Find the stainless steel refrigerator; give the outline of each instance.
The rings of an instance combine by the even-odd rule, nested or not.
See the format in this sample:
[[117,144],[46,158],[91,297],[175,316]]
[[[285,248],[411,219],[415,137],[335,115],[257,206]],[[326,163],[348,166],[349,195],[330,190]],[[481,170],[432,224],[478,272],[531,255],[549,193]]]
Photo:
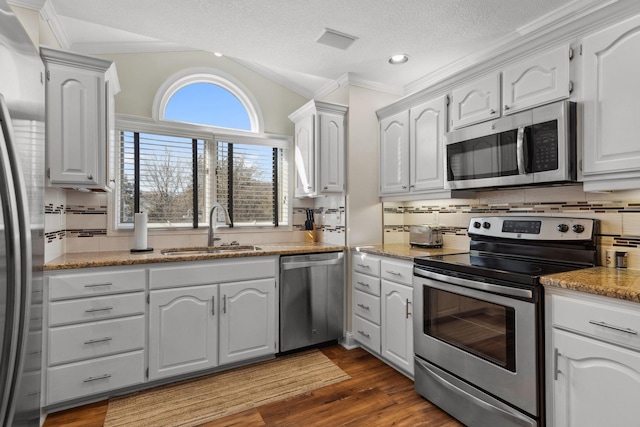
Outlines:
[[0,0],[0,254],[0,426],[39,426],[40,413],[42,320],[42,282],[44,214],[44,137],[45,133],[44,80],[44,67],[33,43],[5,0]]

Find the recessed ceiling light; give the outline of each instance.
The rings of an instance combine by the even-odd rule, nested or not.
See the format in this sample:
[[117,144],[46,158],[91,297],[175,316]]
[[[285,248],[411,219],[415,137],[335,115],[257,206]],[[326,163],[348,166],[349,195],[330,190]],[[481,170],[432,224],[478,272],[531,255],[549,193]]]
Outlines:
[[222,54],[218,52],[214,52],[214,54],[216,57],[220,57],[224,56]]
[[397,54],[390,57],[389,56],[388,62],[393,65],[401,64],[405,63],[409,60],[409,56],[406,54]]

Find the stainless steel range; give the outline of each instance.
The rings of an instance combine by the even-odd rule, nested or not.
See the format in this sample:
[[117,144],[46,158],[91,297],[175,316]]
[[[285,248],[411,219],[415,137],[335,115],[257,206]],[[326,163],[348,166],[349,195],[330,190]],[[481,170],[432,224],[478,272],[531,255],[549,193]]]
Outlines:
[[597,220],[578,218],[505,216],[472,218],[468,230],[471,240],[469,253],[416,258],[414,268],[414,310],[415,389],[423,396],[469,426],[544,426],[544,385],[543,288],[539,283],[539,276],[595,266]]

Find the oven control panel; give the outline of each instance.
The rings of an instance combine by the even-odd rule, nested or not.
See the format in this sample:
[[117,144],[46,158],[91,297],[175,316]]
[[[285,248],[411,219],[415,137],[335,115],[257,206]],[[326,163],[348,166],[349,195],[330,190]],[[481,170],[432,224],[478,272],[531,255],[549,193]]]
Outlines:
[[471,217],[468,231],[469,235],[475,235],[500,238],[506,238],[555,241],[578,240],[592,240],[595,230],[595,220],[586,218],[552,217],[510,216]]

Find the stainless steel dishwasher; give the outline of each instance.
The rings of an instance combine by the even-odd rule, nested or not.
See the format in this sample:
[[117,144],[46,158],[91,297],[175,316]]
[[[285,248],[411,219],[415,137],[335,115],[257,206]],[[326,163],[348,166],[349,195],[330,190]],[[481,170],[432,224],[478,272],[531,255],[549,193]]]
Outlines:
[[344,336],[344,289],[345,285],[344,252],[339,252],[287,256],[281,256],[280,262],[280,351],[284,352],[304,347],[339,339]]

